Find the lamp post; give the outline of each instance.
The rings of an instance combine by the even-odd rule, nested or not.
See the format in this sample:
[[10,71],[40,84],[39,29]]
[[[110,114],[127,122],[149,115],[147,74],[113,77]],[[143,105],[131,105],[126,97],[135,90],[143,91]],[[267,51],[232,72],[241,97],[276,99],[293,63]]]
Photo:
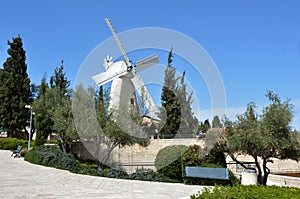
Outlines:
[[32,111],[32,107],[29,105],[25,105],[25,109],[26,108],[30,109],[30,127],[29,131],[28,146],[28,150],[30,150],[30,143],[31,139],[32,125],[32,116],[34,113]]

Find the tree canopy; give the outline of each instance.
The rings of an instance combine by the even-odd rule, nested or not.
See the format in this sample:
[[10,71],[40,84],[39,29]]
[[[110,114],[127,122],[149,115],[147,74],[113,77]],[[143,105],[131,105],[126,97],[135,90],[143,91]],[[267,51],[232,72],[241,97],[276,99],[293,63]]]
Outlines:
[[198,121],[193,112],[191,108],[192,100],[192,93],[188,95],[187,89],[187,85],[185,82],[185,72],[180,76],[176,78],[176,69],[172,66],[173,58],[173,49],[171,49],[168,56],[168,62],[167,66],[165,70],[164,84],[162,90],[161,98],[162,106],[160,117],[164,124],[163,125],[159,132],[159,135],[164,138],[172,138],[179,134],[195,134],[197,130],[198,126]]
[[75,128],[73,121],[71,102],[71,91],[69,88],[70,82],[67,78],[64,69],[63,60],[60,67],[55,68],[54,73],[51,77],[49,85],[46,81],[46,75],[43,77],[39,86],[39,92],[37,98],[34,103],[33,107],[36,114],[35,117],[35,124],[37,131],[37,138],[36,145],[42,145],[46,140],[46,139],[50,133],[56,132],[61,143],[62,148],[65,153],[68,145],[67,144],[78,137],[76,133]]
[[218,116],[216,116],[218,115],[214,116],[212,123],[212,128],[222,128],[222,125],[220,120]]
[[101,87],[98,91],[91,87],[86,88],[81,84],[75,88],[73,98],[73,108],[74,120],[78,133],[80,136],[81,141],[93,156],[97,159],[99,168],[102,169],[104,165],[108,165],[112,164],[110,157],[113,150],[118,146],[129,146],[137,143],[143,146],[150,144],[146,134],[141,127],[139,123],[136,123],[129,121],[130,113],[127,114],[128,111],[119,111],[124,114],[119,115],[113,110],[108,110],[108,105],[109,101],[108,92]]
[[6,129],[9,137],[15,137],[17,132],[24,130],[27,124],[29,116],[29,111],[24,106],[29,104],[31,95],[30,92],[30,80],[27,73],[26,54],[25,50],[23,48],[23,44],[22,39],[19,34],[17,38],[12,38],[12,42],[8,41],[9,48],[7,52],[9,56],[6,60],[3,65],[3,69],[0,69],[0,102],[1,100],[0,109],[0,126]]
[[[296,133],[292,131],[290,124],[293,117],[293,106],[288,100],[284,101],[281,100],[278,95],[270,91],[268,91],[266,95],[270,102],[268,106],[264,107],[260,116],[256,112],[257,108],[254,103],[249,103],[244,114],[238,115],[237,121],[233,122],[227,119],[225,121],[225,137],[223,145],[225,150],[229,154],[231,158],[245,168],[247,168],[247,166],[237,160],[235,153],[240,153],[247,154],[253,157],[258,173],[258,182],[261,184],[266,185],[267,179],[270,171],[267,165],[268,163],[272,163],[272,158],[286,159],[288,158],[296,160],[299,160],[300,156],[300,145]],[[261,164],[259,159],[261,159]]]
[[159,134],[164,137],[169,138],[174,138],[177,133],[180,126],[180,118],[181,114],[180,105],[177,97],[175,92],[176,88],[177,80],[175,76],[176,72],[176,70],[172,65],[173,60],[172,59],[173,55],[172,52],[172,48],[168,56],[168,62],[167,66],[165,70],[164,84],[162,90],[161,99],[162,103],[162,107],[163,109],[161,111],[160,118],[165,122],[163,126],[160,130]]

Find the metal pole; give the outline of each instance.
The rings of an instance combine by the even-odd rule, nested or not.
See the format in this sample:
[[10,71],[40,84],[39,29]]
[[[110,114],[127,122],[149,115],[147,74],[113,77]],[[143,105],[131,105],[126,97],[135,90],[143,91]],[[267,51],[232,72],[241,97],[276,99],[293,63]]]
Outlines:
[[32,109],[30,106],[30,128],[29,132],[28,145],[28,150],[30,150],[30,144],[31,138],[32,124]]

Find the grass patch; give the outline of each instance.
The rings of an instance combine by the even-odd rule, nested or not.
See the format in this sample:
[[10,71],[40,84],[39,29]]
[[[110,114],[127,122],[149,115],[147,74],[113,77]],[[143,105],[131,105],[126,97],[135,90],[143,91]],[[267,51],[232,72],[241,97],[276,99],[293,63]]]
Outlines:
[[213,188],[205,188],[202,194],[198,194],[194,195],[191,196],[191,199],[216,199],[214,198],[223,199],[229,199],[227,198],[234,199],[261,199],[278,198],[293,199],[300,198],[300,189],[298,188],[285,187],[271,186],[260,186],[252,185],[248,186],[239,185],[231,187],[223,186],[216,186]]

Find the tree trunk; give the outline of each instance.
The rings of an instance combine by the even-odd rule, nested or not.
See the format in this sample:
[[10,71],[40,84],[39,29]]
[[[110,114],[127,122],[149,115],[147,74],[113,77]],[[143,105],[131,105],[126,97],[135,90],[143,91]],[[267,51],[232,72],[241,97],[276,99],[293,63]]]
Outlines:
[[67,151],[67,145],[66,140],[64,136],[61,136],[60,141],[61,139],[61,145],[63,153],[66,153]]
[[264,172],[263,181],[262,185],[266,186],[267,182],[268,176],[270,172],[269,168],[267,167],[267,163],[268,161],[265,157],[263,160],[263,168]]
[[106,165],[108,160],[109,160],[110,156],[112,152],[119,144],[120,143],[112,143],[112,144],[108,149],[107,153],[105,154],[100,162],[103,164],[101,165]]
[[61,144],[63,153],[66,153],[67,152],[66,147],[66,143],[63,143]]
[[263,184],[263,180],[262,171],[261,167],[258,161],[258,157],[257,156],[253,156],[254,160],[255,160],[255,164],[257,168],[258,172],[257,179],[258,184],[262,184],[261,185]]
[[8,130],[7,131],[7,136],[8,138],[12,138],[12,133],[10,129]]
[[12,127],[11,127],[7,129],[7,137],[10,138],[14,138],[15,134],[15,129]]
[[229,152],[228,153],[228,154],[234,162],[235,162],[241,166],[245,169],[249,169],[248,168],[243,162],[241,162],[238,160],[237,159],[234,155],[235,154],[233,154]]

